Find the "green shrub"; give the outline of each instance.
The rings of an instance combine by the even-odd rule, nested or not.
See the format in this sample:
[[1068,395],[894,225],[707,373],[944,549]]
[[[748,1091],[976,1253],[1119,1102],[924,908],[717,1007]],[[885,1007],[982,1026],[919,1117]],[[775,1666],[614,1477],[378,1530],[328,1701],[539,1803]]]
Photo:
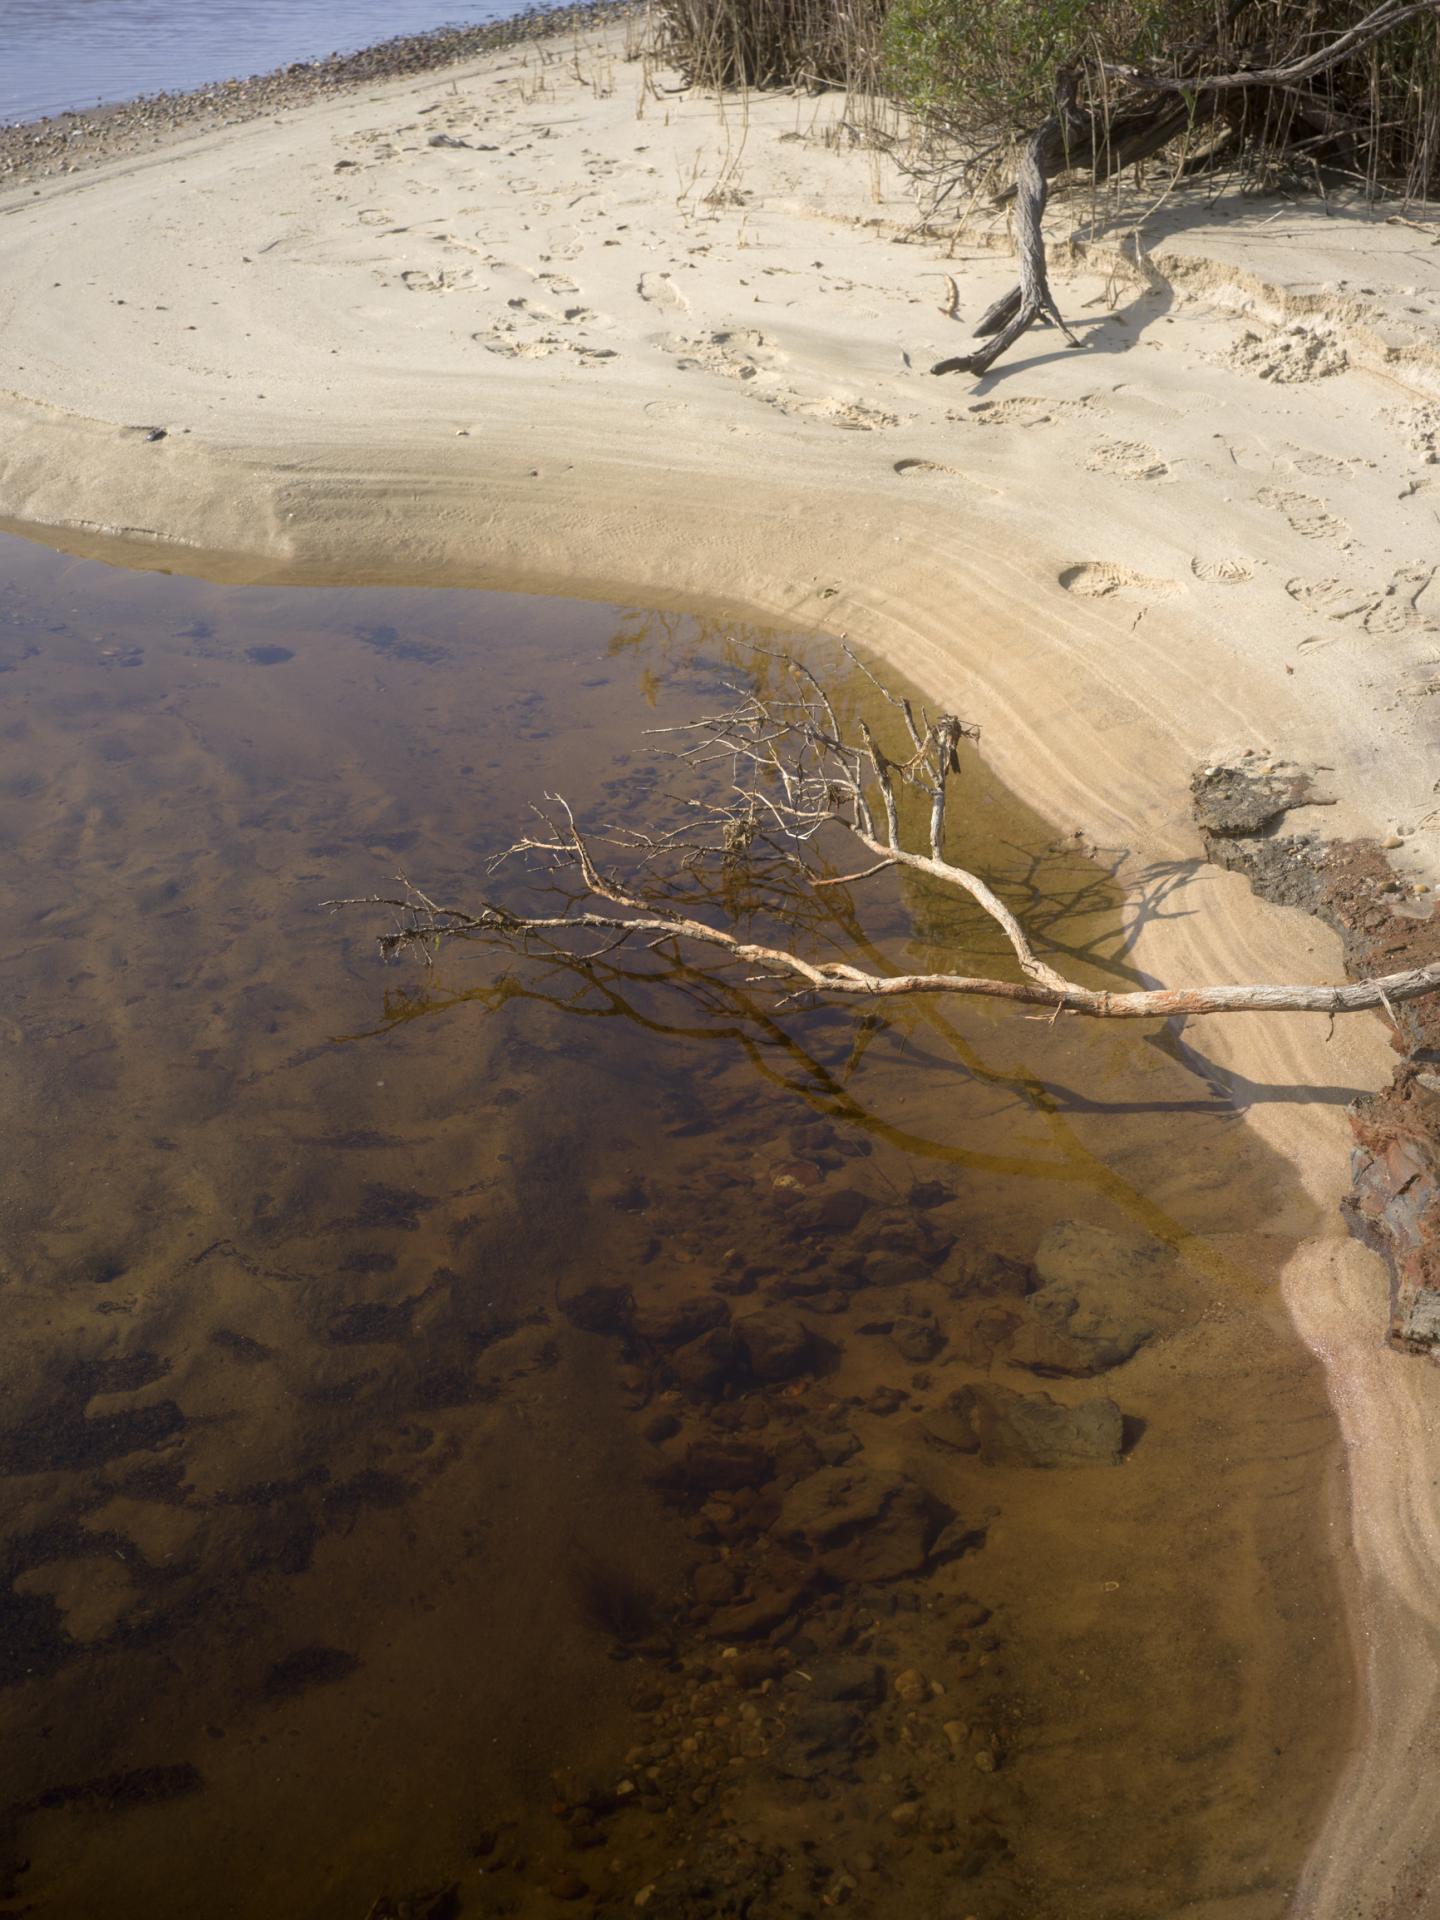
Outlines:
[[[1222,7],[1213,0],[892,0],[881,40],[882,83],[932,131],[974,142],[1037,126],[1052,106],[1057,71],[1062,65],[1082,68],[1088,78],[1082,100],[1104,110],[1109,94],[1100,63],[1133,64],[1170,72],[1189,55],[1198,55],[1198,70],[1233,71],[1249,66],[1283,65],[1351,29],[1372,10],[1373,0],[1253,0],[1241,7]],[[1373,183],[1387,182],[1418,194],[1440,187],[1440,16],[1433,14],[1412,20],[1294,93],[1260,90],[1227,96],[1225,110],[1255,152],[1275,156],[1298,140],[1307,156]]]
[[1033,127],[1053,102],[1056,72],[1060,66],[1097,58],[1134,63],[1172,54],[1212,15],[1206,6],[1162,0],[1042,0],[892,0],[883,35],[883,69],[889,86],[912,111],[955,128],[1014,129]]

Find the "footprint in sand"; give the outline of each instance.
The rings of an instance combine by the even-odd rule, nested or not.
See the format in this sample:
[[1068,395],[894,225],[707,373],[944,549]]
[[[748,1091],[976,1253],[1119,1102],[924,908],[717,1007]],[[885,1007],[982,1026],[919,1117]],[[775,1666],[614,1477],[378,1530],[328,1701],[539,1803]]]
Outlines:
[[1296,578],[1286,583],[1286,592],[1306,611],[1335,621],[1358,623],[1366,633],[1379,636],[1440,633],[1429,608],[1420,605],[1436,579],[1437,568],[1418,565],[1398,570],[1386,587],[1370,588],[1330,578],[1314,582]]
[[1164,479],[1170,472],[1170,466],[1156,450],[1145,443],[1133,441],[1108,441],[1093,447],[1085,463],[1090,471],[1110,472],[1124,478],[1150,480]]
[[782,356],[778,355],[763,332],[753,328],[738,328],[731,330],[719,330],[698,336],[673,336],[664,343],[683,371],[698,368],[747,382],[757,379],[762,372],[773,373]]
[[494,354],[513,359],[542,359],[558,354],[568,354],[586,368],[618,357],[615,349],[594,347],[583,342],[548,331],[529,338],[515,338],[503,328],[495,332],[477,332],[471,335],[472,340]]
[[1220,585],[1238,585],[1249,581],[1254,576],[1254,562],[1242,554],[1214,558],[1198,557],[1192,559],[1192,573],[1199,579],[1207,584]]
[[358,222],[367,226],[382,227],[392,226],[394,222],[394,215],[386,210],[368,208],[359,211],[355,216]]
[[441,269],[437,270],[411,269],[401,273],[400,278],[407,289],[414,292],[431,292],[440,293],[473,290],[476,285],[475,274],[469,269]]
[[833,399],[813,402],[792,394],[779,396],[772,402],[782,411],[823,419],[843,430],[856,431],[897,428],[901,423],[898,416],[860,402],[847,402]]
[[555,323],[560,317],[556,311],[522,296],[516,296],[507,300],[507,308],[524,318],[531,319],[541,323]]
[[811,399],[782,383],[782,371],[788,367],[788,359],[759,328],[734,328],[697,336],[672,336],[663,343],[682,371],[700,369],[727,377],[741,384],[754,398],[784,414],[824,420],[842,430],[867,431],[900,426],[899,417],[864,402],[831,395]]
[[1048,400],[1037,396],[1020,395],[1001,400],[977,402],[963,411],[947,412],[946,419],[959,424],[1029,427],[1052,423],[1062,415],[1102,412],[1088,395],[1073,399]]
[[1357,469],[1374,469],[1375,463],[1359,457],[1349,458],[1292,448],[1288,455],[1290,463],[1297,471],[1309,477],[1332,478],[1348,476]]
[[1303,493],[1283,488],[1265,487],[1255,496],[1261,505],[1282,514],[1293,531],[1306,539],[1323,539],[1340,546],[1349,546],[1351,539],[1350,529],[1344,521],[1330,512],[1323,501]]
[[907,458],[893,462],[893,472],[899,476],[958,480],[970,487],[978,488],[985,493],[996,494],[998,490],[965,471],[946,464],[921,458]]
[[1183,590],[1178,582],[1162,578],[1144,576],[1125,566],[1106,562],[1076,563],[1062,570],[1057,581],[1065,591],[1087,598],[1109,597],[1118,593],[1128,593],[1144,598],[1168,598]]
[[647,272],[641,275],[637,289],[641,298],[649,304],[671,312],[689,311],[690,303],[686,296],[675,286],[669,273]]
[[607,330],[611,324],[608,318],[583,305],[573,305],[557,310],[522,296],[516,296],[507,301],[507,308],[522,319],[528,319],[547,326],[589,326]]

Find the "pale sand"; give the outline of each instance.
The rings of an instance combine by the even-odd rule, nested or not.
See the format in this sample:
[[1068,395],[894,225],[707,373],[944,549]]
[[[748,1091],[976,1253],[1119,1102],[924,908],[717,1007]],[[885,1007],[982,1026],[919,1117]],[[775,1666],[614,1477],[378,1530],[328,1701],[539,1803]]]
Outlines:
[[[904,182],[846,135],[839,97],[717,103],[646,92],[644,71],[602,32],[571,48],[508,52],[445,75],[401,80],[5,195],[1,286],[0,515],[61,545],[227,577],[473,582],[739,613],[855,635],[974,721],[1000,774],[1054,821],[1119,854],[1134,901],[1134,958],[1157,981],[1340,979],[1339,943],[1309,919],[1253,903],[1245,883],[1201,865],[1186,792],[1193,765],[1219,747],[1252,745],[1320,765],[1336,806],[1291,817],[1329,832],[1406,830],[1401,871],[1440,874],[1434,687],[1440,687],[1440,587],[1431,584],[1440,514],[1440,224],[1397,225],[1357,208],[1173,194],[1146,230],[1147,266],[1119,231],[1078,246],[1061,268],[1061,300],[1089,351],[1032,334],[982,386],[924,371],[969,336],[939,311],[949,270],[969,320],[1012,278],[1002,237],[971,230],[952,248],[919,234]],[[1296,1327],[1325,1359],[1348,1447],[1357,1653],[1366,1680],[1366,1723],[1295,1912],[1366,1920],[1440,1910],[1435,1774],[1440,1706],[1440,1374],[1384,1349],[1385,1275],[1335,1224],[1283,1276]],[[1347,1174],[1346,1093],[1384,1081],[1392,1059],[1379,1022],[1211,1021],[1189,1035],[1250,1096],[1252,1124],[1332,1206]],[[1085,211],[1056,211],[1057,239]]]

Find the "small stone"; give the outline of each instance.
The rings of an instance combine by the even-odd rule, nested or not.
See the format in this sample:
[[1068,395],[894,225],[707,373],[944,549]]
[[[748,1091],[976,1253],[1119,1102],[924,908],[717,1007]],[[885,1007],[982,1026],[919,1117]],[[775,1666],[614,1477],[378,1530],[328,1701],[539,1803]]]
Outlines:
[[574,1901],[586,1897],[590,1890],[587,1883],[577,1874],[572,1872],[561,1872],[552,1879],[549,1890],[552,1896],[563,1901]]
[[718,1326],[676,1350],[670,1357],[670,1368],[679,1386],[690,1396],[703,1399],[718,1395],[741,1371],[744,1360],[744,1351],[737,1337],[729,1327]]
[[629,1331],[633,1301],[630,1289],[623,1285],[593,1284],[561,1301],[561,1310],[572,1324],[583,1331],[600,1334],[623,1334]]
[[891,1810],[890,1819],[895,1826],[902,1829],[909,1829],[917,1823],[920,1809],[917,1802],[901,1802]]
[[814,1162],[806,1160],[790,1160],[772,1169],[770,1177],[772,1187],[779,1190],[794,1192],[817,1186],[822,1180],[821,1170]]
[[760,1485],[773,1476],[774,1459],[767,1450],[753,1443],[734,1439],[716,1439],[692,1442],[686,1449],[683,1470],[684,1483],[695,1490],[716,1493]]
[[709,1561],[697,1568],[691,1578],[692,1590],[699,1605],[711,1609],[721,1606],[734,1598],[740,1587],[738,1572],[729,1563],[722,1561]]
[[906,1670],[897,1676],[893,1683],[894,1692],[905,1703],[915,1705],[921,1704],[931,1699],[930,1683],[914,1668]]
[[730,1315],[724,1301],[709,1295],[702,1295],[684,1301],[651,1303],[634,1311],[632,1318],[633,1331],[642,1339],[660,1347],[678,1347],[725,1323]]
[[981,1773],[992,1774],[997,1771],[998,1762],[994,1753],[988,1749],[982,1749],[974,1755],[974,1765]]
[[838,1188],[818,1199],[807,1204],[803,1225],[813,1231],[824,1233],[845,1232],[856,1226],[871,1205],[868,1196],[853,1188]]
[[890,1335],[892,1343],[905,1359],[915,1365],[922,1365],[934,1358],[944,1343],[944,1336],[932,1322],[915,1318],[901,1317],[894,1321]]
[[753,1373],[758,1380],[772,1383],[791,1379],[808,1369],[813,1355],[813,1339],[808,1327],[798,1316],[783,1309],[765,1309],[742,1316],[735,1324],[735,1332],[743,1344]]
[[737,1684],[745,1688],[757,1687],[777,1677],[782,1672],[782,1663],[778,1655],[768,1652],[755,1651],[736,1654],[732,1648],[726,1655],[735,1657],[734,1676]]

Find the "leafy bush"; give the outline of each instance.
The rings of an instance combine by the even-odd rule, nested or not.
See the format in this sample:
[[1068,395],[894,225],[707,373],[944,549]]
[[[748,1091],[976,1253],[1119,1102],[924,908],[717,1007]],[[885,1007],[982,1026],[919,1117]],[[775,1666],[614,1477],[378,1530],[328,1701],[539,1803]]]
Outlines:
[[[892,0],[882,37],[881,82],[932,131],[971,140],[1035,127],[1053,104],[1056,72],[1063,65],[1086,70],[1089,103],[1104,109],[1109,91],[1100,73],[1101,62],[1170,70],[1193,54],[1202,73],[1284,64],[1335,39],[1370,13],[1375,0],[1259,0],[1223,10],[1207,0]],[[1413,18],[1309,84],[1306,99],[1263,90],[1228,99],[1225,110],[1256,152],[1275,155],[1298,143],[1305,154],[1376,184],[1385,180],[1418,194],[1440,187],[1440,15]]]
[[[1081,69],[1081,104],[1108,113],[1112,91],[1101,64],[1146,66],[1170,72],[1191,57],[1202,73],[1283,64],[1334,39],[1369,14],[1375,0],[1252,0],[1237,6],[1218,0],[648,0],[658,53],[678,68],[689,85],[717,87],[837,86],[886,91],[932,132],[961,142],[989,144],[1037,125],[1050,112],[1059,67]],[[1415,195],[1440,188],[1440,13],[1415,17],[1301,89],[1247,91],[1226,97],[1222,109],[1250,153],[1266,162],[1295,152],[1375,184],[1394,184]]]
[[1171,56],[1214,15],[1206,6],[1163,0],[993,0],[978,6],[967,0],[893,0],[883,34],[883,72],[888,84],[912,111],[955,130],[974,127],[988,132],[1032,127],[1050,110],[1058,67],[1097,58],[1136,63]]

